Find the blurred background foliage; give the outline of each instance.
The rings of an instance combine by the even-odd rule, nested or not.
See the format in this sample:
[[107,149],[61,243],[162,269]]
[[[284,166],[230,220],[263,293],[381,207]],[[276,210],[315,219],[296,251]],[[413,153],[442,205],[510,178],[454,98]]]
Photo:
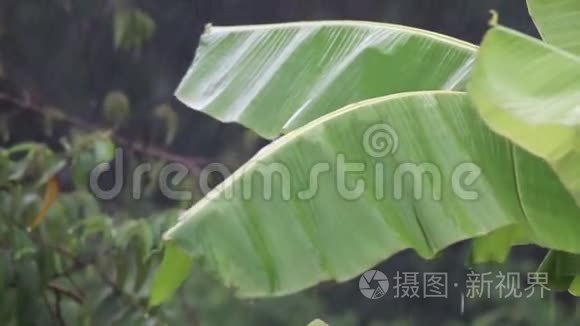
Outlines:
[[[370,301],[359,293],[357,280],[343,284],[324,284],[303,293],[281,298],[251,301],[237,299],[197,261],[188,282],[169,303],[148,312],[147,301],[153,273],[159,262],[161,232],[174,222],[180,211],[199,199],[199,191],[183,202],[163,197],[155,178],[166,162],[178,162],[187,166],[191,176],[177,188],[193,189],[201,167],[210,162],[221,162],[235,169],[266,143],[237,125],[223,125],[176,102],[172,94],[193,57],[197,40],[206,23],[225,25],[324,19],[360,19],[399,23],[437,31],[477,43],[485,31],[489,8],[499,10],[501,23],[531,34],[536,33],[526,12],[524,1],[406,0],[320,0],[300,1],[256,0],[100,0],[0,0],[0,320],[3,325],[167,325],[304,325],[319,316],[331,325],[411,325],[427,323],[447,325],[579,325],[578,302],[566,295],[552,295],[550,299],[499,300],[491,299],[468,301],[463,314],[459,292],[448,300],[389,299]],[[116,148],[124,149],[123,171],[130,171],[142,162],[153,165],[144,182],[140,199],[133,198],[131,174],[125,172],[125,185],[120,195],[111,200],[98,200],[88,189],[89,172],[99,163],[112,161]],[[450,249],[436,261],[424,262],[408,251],[379,266],[386,273],[397,271],[442,271],[459,280],[465,278],[465,243]],[[531,271],[542,255],[542,250],[525,248],[512,253],[513,265],[501,267],[511,271]],[[55,202],[37,227],[30,228],[41,209],[51,183],[57,181],[59,192]],[[115,183],[111,172],[98,181],[106,190]]]

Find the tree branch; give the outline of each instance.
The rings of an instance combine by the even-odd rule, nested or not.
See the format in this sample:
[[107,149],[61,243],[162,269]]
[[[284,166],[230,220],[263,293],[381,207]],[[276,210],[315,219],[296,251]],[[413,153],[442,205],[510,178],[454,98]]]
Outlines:
[[[147,145],[139,141],[134,141],[113,132],[112,137],[116,143],[134,152],[142,154],[149,157],[183,164],[188,167],[192,174],[198,175],[204,165],[208,163],[206,159],[189,157],[173,153],[168,152],[158,147]],[[4,93],[0,93],[0,101],[8,104],[20,110],[29,111],[44,116],[48,116],[53,119],[65,122],[81,129],[88,131],[96,131],[109,129],[105,127],[93,124],[78,118],[68,115],[62,111],[52,108],[46,108],[33,104],[29,100],[16,98]]]
[[80,305],[82,305],[84,301],[84,298],[79,294],[78,294],[71,290],[65,288],[57,284],[53,283],[50,283],[46,286],[55,293],[55,295],[59,296],[64,296],[69,298],[74,301]]

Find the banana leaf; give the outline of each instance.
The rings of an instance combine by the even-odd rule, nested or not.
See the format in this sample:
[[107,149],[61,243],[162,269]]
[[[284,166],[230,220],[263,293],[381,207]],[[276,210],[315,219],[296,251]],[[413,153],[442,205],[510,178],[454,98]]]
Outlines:
[[186,105],[206,113],[223,122],[237,122],[255,131],[263,137],[271,139],[300,127],[313,120],[346,105],[366,99],[407,91],[428,90],[463,90],[474,59],[476,46],[447,36],[403,26],[369,22],[327,21],[232,27],[217,27],[209,25],[201,39],[194,62],[179,86],[176,95]]
[[576,0],[528,0],[528,7],[531,15],[543,39],[548,43],[577,55],[580,55],[580,1]]
[[469,87],[469,92],[482,117],[494,131],[508,138],[535,155],[547,161],[576,200],[580,205],[580,175],[577,168],[580,163],[580,137],[578,132],[580,124],[580,57],[571,54],[515,31],[500,26],[492,29],[486,36],[482,45]]
[[[206,259],[220,278],[229,286],[236,288],[240,296],[253,297],[289,294],[327,280],[344,281],[354,277],[396,253],[406,249],[415,250],[421,257],[430,258],[454,242],[481,236],[512,226],[522,228],[525,242],[572,253],[580,253],[580,223],[578,207],[547,164],[491,131],[480,118],[464,93],[438,91],[406,93],[369,100],[354,104],[317,119],[281,138],[265,148],[221,185],[181,216],[177,225],[165,234],[165,240],[186,250],[190,255]],[[350,172],[344,175],[345,163]]]
[[[577,172],[577,167],[580,162],[580,152],[578,131],[580,103],[580,57],[504,27],[499,26],[488,32],[482,45],[469,87],[469,92],[481,115],[493,130],[506,137],[547,162],[578,204],[580,203],[580,176]],[[497,232],[490,236],[475,241],[472,260],[476,262],[490,260],[503,261],[511,245],[525,242],[529,238],[527,230],[516,225]],[[567,287],[571,285],[574,273],[568,272],[564,275],[547,263],[559,257],[558,262],[567,261],[574,266],[575,256],[565,253],[550,252],[542,265],[544,270],[548,270],[556,280],[550,282],[557,288]],[[533,7],[541,5],[551,8],[564,1],[555,1],[549,5],[544,1],[530,1],[530,10],[539,9],[535,16],[541,28],[545,24],[546,31],[542,33],[547,40],[564,46],[573,44],[550,39],[555,32],[553,24],[555,16],[548,20],[553,11]],[[544,213],[554,215],[554,222],[559,221],[560,207],[554,207]],[[557,194],[546,192],[551,199]],[[570,293],[578,293],[571,287]]]

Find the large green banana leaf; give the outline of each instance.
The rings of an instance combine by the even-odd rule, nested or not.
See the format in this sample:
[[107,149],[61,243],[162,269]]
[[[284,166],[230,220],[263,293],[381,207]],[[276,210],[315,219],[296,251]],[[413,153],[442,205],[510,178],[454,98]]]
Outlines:
[[530,13],[544,40],[551,44],[577,55],[580,55],[580,1],[576,0],[527,0]]
[[331,21],[233,27],[220,27],[208,26],[201,39],[195,60],[180,85],[176,93],[177,97],[188,106],[206,113],[223,122],[238,122],[252,129],[262,136],[271,139],[302,126],[308,122],[348,104],[371,98],[407,91],[426,90],[462,90],[472,65],[476,47],[465,42],[435,33],[403,26],[366,22]]
[[[526,241],[567,252],[580,253],[580,223],[578,207],[546,163],[517,148],[504,138],[493,133],[478,116],[466,95],[452,92],[418,92],[383,97],[354,104],[317,119],[269,145],[220,186],[183,215],[176,226],[166,233],[165,239],[194,255],[206,258],[226,284],[237,289],[241,296],[281,295],[297,291],[326,280],[343,281],[352,278],[399,251],[410,248],[428,259],[452,243],[516,225],[524,230]],[[340,158],[346,162],[362,164],[359,171],[340,178]],[[363,180],[366,184],[363,192],[355,195],[349,192]],[[470,176],[479,169],[482,175],[474,179]],[[321,165],[331,170],[319,175]],[[415,171],[419,177],[406,173],[400,171]],[[314,184],[317,191],[305,193]]]
[[578,170],[580,163],[580,86],[580,57],[551,46],[523,34],[501,27],[496,27],[489,31],[482,44],[469,88],[470,95],[477,106],[481,115],[494,131],[505,136],[532,153],[546,160],[550,164],[579,205],[580,203],[580,174]]
[[[528,0],[528,6],[533,19],[544,40],[575,55],[580,55],[580,1],[576,0]],[[573,273],[568,269],[563,273],[559,270],[549,270],[551,279],[556,278],[555,282],[551,280],[551,284],[563,279],[563,284],[552,284],[559,288],[564,288],[569,287],[569,291],[576,296],[580,296],[580,276],[576,276],[575,280],[569,283],[570,277]],[[560,257],[559,261],[569,262],[575,262],[580,261],[580,257],[558,252],[550,252],[542,265],[544,267],[546,262],[552,262],[554,257]],[[580,275],[580,268],[578,264],[574,263],[574,268],[573,272]]]

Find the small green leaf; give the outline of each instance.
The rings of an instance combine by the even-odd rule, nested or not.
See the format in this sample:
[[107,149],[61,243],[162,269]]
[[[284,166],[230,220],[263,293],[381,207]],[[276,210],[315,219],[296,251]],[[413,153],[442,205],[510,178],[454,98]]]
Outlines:
[[491,262],[500,263],[504,263],[508,257],[511,249],[514,246],[532,242],[530,239],[526,226],[518,225],[510,225],[482,237],[479,237],[473,240],[469,260],[470,265]]
[[36,184],[37,187],[39,187],[46,184],[49,180],[51,178],[57,174],[63,169],[64,169],[67,163],[66,160],[62,159],[54,158],[47,166],[45,171],[42,176]]
[[107,120],[111,123],[116,124],[120,124],[126,120],[130,113],[130,101],[126,94],[121,91],[110,91],[106,96],[104,100],[103,107],[104,113]]
[[316,319],[314,320],[307,325],[308,326],[328,326],[328,324],[323,321],[319,319]]
[[23,158],[16,161],[10,166],[10,172],[7,180],[14,181],[19,181],[24,178],[27,173],[30,169],[33,164],[32,163],[36,149],[32,149]]
[[86,241],[90,236],[102,234],[106,239],[112,238],[111,233],[112,226],[112,222],[111,218],[105,215],[97,215],[91,216],[85,218],[71,229],[74,230],[78,228],[82,228],[81,235],[81,240]]
[[579,256],[563,252],[553,250],[548,253],[539,267],[537,271],[549,274],[548,275],[550,288],[556,290],[561,291],[568,290],[577,273],[578,269],[576,265],[580,262],[577,258]]
[[147,41],[151,38],[156,28],[155,21],[145,12],[139,9],[124,9],[118,11],[115,13],[113,22],[114,42],[115,48],[127,50],[140,48]]
[[95,139],[94,148],[95,159],[96,163],[107,162],[112,161],[115,157],[115,146],[109,137],[103,137],[105,136]]
[[129,220],[122,225],[116,230],[114,234],[115,244],[120,250],[125,250],[131,241],[133,237],[137,235],[140,230],[140,225],[137,221],[133,220]]
[[11,147],[7,150],[10,155],[15,154],[22,152],[29,152],[35,150],[40,147],[42,146],[37,143],[29,142],[23,142],[25,143],[20,143]]
[[576,276],[576,277],[572,282],[570,286],[569,291],[572,295],[579,297],[580,297],[580,276]]
[[124,11],[119,11],[115,13],[113,23],[114,38],[114,42],[115,48],[120,48],[124,41],[125,36],[128,30],[130,25],[130,21],[131,17],[130,12],[123,10]]
[[90,171],[94,168],[95,164],[94,153],[90,151],[85,150],[81,150],[74,153],[72,164],[73,178],[75,185],[78,189],[87,189]]
[[177,132],[178,126],[178,117],[170,105],[164,104],[155,108],[155,115],[165,123],[166,132],[165,139],[165,143],[168,145],[172,143],[175,138]]
[[159,269],[156,274],[153,282],[149,306],[153,307],[157,306],[169,299],[171,296],[185,280],[191,270],[192,260],[183,250],[169,241],[166,246],[164,258]]

